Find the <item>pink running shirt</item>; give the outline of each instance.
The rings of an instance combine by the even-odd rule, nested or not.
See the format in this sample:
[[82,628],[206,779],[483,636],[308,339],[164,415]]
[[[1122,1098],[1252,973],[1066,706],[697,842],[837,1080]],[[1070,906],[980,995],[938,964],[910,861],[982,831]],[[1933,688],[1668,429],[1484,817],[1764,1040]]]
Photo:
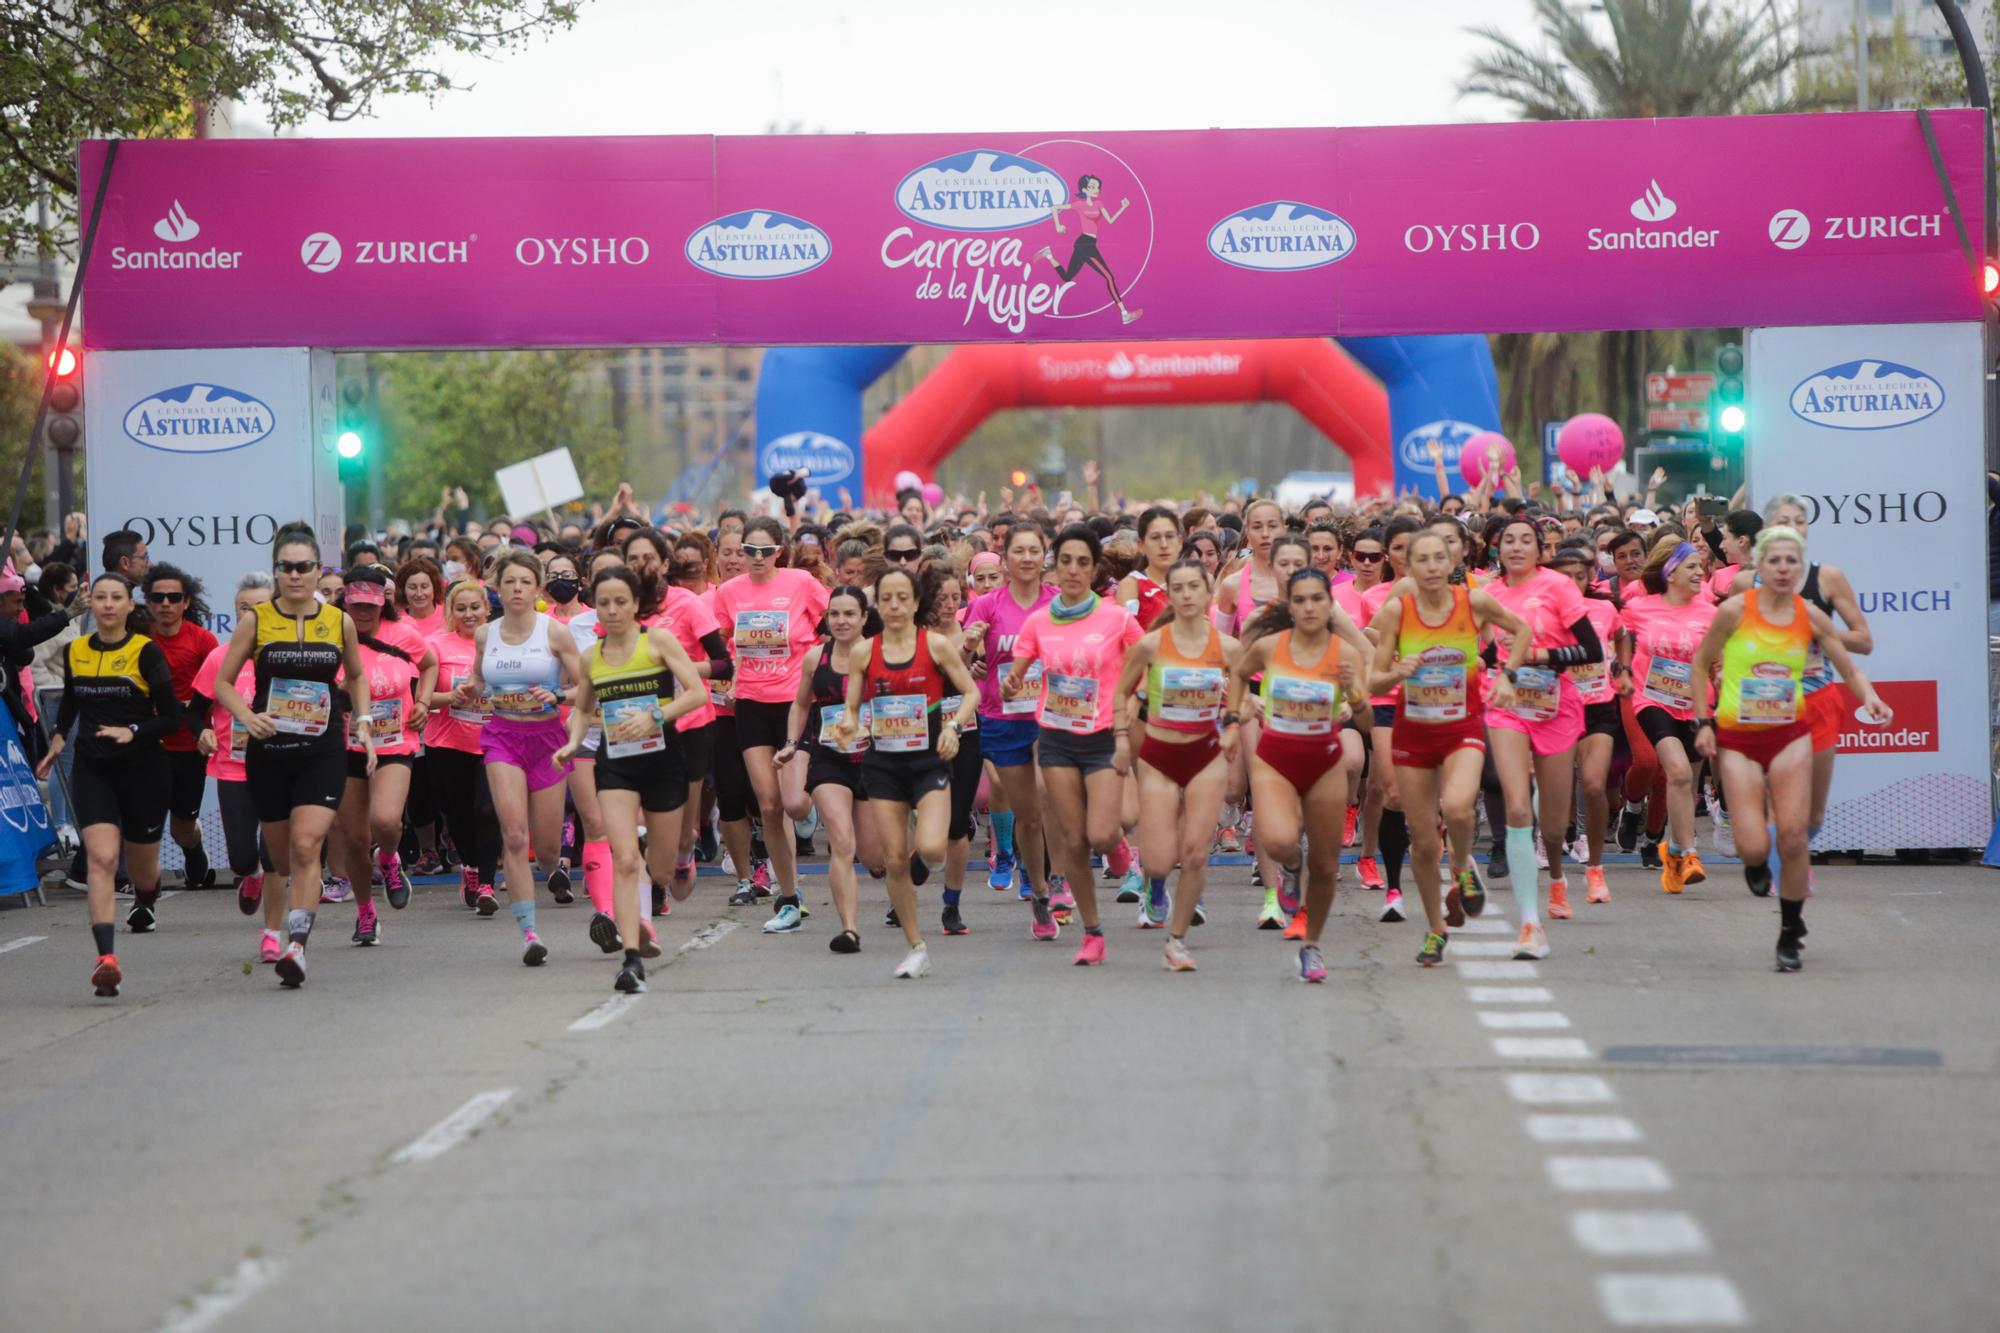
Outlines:
[[1692,718],[1696,693],[1691,671],[1695,652],[1716,615],[1717,607],[1699,596],[1682,607],[1671,607],[1663,597],[1650,595],[1636,599],[1624,609],[1625,625],[1634,637],[1633,680],[1634,713],[1656,707],[1683,721]]
[[1069,623],[1057,623],[1046,606],[1029,616],[1014,644],[1013,658],[1040,662],[1044,668],[1037,720],[1045,727],[1087,736],[1110,729],[1113,719],[1112,693],[1122,670],[1125,652],[1144,634],[1135,616],[1102,598],[1090,614]]
[[727,581],[716,590],[714,612],[735,659],[735,697],[760,703],[790,704],[797,693],[804,655],[818,640],[818,625],[830,598],[829,591],[813,576],[800,569],[779,568],[765,584],[755,584],[747,574]]
[[[988,626],[983,644],[987,670],[980,682],[979,716],[992,719],[1011,718],[1024,719],[1037,713],[1039,704],[1032,691],[1010,704],[1002,699],[998,682],[1013,659],[1016,640],[1028,618],[1051,602],[1057,592],[1053,585],[1043,584],[1031,606],[1024,608],[1017,602],[1009,584],[1004,584],[972,599],[962,616],[962,624],[985,622]],[[1039,681],[1038,671],[1030,666],[1030,685]]]

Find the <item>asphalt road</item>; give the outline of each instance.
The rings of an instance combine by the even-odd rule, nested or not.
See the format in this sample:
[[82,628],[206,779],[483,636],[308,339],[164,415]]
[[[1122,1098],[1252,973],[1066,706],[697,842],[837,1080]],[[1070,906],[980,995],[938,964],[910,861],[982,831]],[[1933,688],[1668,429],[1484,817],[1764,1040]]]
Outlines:
[[[474,919],[446,886],[424,887],[374,951],[350,948],[351,907],[324,907],[307,989],[281,993],[227,892],[172,896],[152,937],[120,936],[124,996],[95,1000],[81,896],[0,912],[0,1326],[25,1330],[493,1330],[643,1326],[680,1330],[954,1328],[1545,1330],[1741,1326],[1796,1330],[1990,1329],[2000,1325],[2000,1119],[1991,959],[2000,940],[2000,879],[1980,869],[1822,868],[1803,974],[1773,973],[1774,905],[1749,898],[1732,868],[1674,900],[1632,865],[1611,870],[1615,901],[1552,925],[1550,961],[1510,964],[1507,925],[1455,934],[1450,967],[1416,968],[1419,927],[1375,922],[1376,894],[1344,892],[1327,939],[1328,984],[1298,985],[1291,946],[1251,928],[1260,896],[1235,869],[1211,887],[1194,976],[1159,969],[1161,938],[1116,909],[1107,967],[1070,967],[1076,936],[1036,945],[1014,896],[968,889],[969,937],[932,937],[933,977],[893,982],[901,939],[878,925],[883,891],[864,880],[864,953],[833,956],[823,876],[807,880],[813,916],[798,937],[761,937],[762,909],[726,909],[717,878],[662,924],[671,962],[654,967],[650,994],[606,1007],[614,966],[584,940],[587,907],[541,908],[551,965],[524,970],[509,918]],[[1496,890],[1488,919],[1512,921],[1512,896]]]

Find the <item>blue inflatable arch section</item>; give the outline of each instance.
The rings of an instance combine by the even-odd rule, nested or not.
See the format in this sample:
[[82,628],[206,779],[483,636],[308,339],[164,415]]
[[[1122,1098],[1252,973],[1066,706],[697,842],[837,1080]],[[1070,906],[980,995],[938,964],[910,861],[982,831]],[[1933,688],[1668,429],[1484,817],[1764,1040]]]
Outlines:
[[[763,485],[773,473],[807,465],[822,494],[835,499],[844,488],[858,501],[862,498],[862,392],[908,351],[902,346],[772,347],[764,357],[756,398],[758,483]],[[1434,438],[1444,444],[1448,477],[1456,479],[1458,448],[1468,437],[1500,426],[1497,377],[1487,340],[1478,334],[1422,337],[1341,338],[1339,344],[1383,384],[1388,396],[1396,485],[1435,498],[1436,482],[1426,446]]]

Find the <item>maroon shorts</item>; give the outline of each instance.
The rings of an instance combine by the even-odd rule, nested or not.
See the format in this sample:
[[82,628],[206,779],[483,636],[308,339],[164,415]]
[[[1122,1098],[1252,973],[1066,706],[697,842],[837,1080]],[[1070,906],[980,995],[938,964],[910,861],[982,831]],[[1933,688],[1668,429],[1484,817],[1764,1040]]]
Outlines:
[[1255,752],[1255,756],[1279,772],[1303,798],[1324,775],[1338,764],[1342,753],[1342,745],[1337,733],[1325,736],[1293,736],[1276,733],[1266,727],[1262,732]]
[[1483,718],[1469,718],[1464,721],[1446,724],[1416,723],[1399,717],[1394,723],[1391,734],[1391,755],[1395,766],[1419,769],[1438,769],[1448,756],[1462,749],[1469,749],[1483,754],[1487,747]]
[[1188,741],[1179,743],[1163,741],[1149,732],[1143,738],[1138,759],[1183,788],[1206,768],[1220,753],[1220,737],[1212,732],[1199,735]]
[[1715,727],[1718,747],[1740,753],[1767,769],[1791,742],[1811,735],[1813,724],[1811,718],[1802,718],[1781,727],[1738,729]]

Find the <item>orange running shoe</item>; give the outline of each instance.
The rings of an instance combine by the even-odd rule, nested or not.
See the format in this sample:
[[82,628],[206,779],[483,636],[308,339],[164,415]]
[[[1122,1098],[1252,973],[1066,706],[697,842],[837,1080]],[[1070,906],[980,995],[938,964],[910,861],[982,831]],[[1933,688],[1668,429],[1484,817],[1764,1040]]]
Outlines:
[[1611,897],[1602,868],[1597,866],[1586,867],[1587,902],[1593,904],[1611,902]]
[[1695,848],[1691,846],[1689,850],[1683,855],[1681,865],[1682,881],[1684,885],[1692,885],[1704,882],[1707,877],[1704,867]]
[[1542,960],[1549,956],[1550,951],[1544,930],[1539,923],[1524,923],[1521,927],[1514,956],[1515,960]]
[[1548,915],[1554,919],[1570,919],[1573,914],[1567,895],[1566,880],[1559,879],[1550,881],[1548,893]]
[[1282,938],[1286,940],[1302,940],[1306,939],[1307,923],[1306,913],[1302,908],[1291,917],[1283,932]]
[[1658,851],[1662,864],[1660,879],[1661,886],[1665,892],[1671,895],[1679,895],[1686,885],[1682,870],[1685,854],[1672,853],[1663,839],[1658,845]]
[[122,980],[122,973],[114,954],[107,954],[100,957],[91,977],[94,993],[100,997],[116,997],[119,993],[119,987]]

